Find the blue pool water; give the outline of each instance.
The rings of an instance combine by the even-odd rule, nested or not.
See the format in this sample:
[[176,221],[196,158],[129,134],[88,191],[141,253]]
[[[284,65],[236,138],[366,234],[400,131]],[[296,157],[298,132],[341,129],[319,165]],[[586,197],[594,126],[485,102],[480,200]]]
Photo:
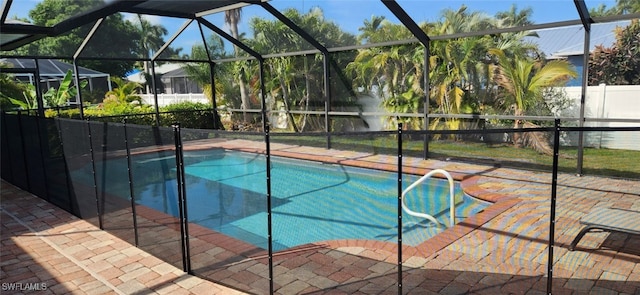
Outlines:
[[[274,250],[280,250],[312,242],[341,239],[366,239],[397,242],[398,201],[397,194],[397,174],[377,170],[272,157],[271,172],[272,217]],[[263,155],[221,150],[185,152],[185,175],[188,215],[189,221],[267,249],[267,224],[266,169],[265,159]],[[133,173],[136,180],[134,192],[138,203],[172,215],[178,216],[176,181],[170,176],[175,173],[175,158],[169,155],[154,154],[134,157]],[[428,213],[435,216],[442,224],[448,224],[449,190],[446,180],[432,179],[406,195],[406,204],[414,211]],[[403,212],[403,244],[415,246],[425,241],[445,228]],[[97,170],[109,174],[110,192],[128,198],[128,183],[120,184],[126,172],[126,159],[109,160],[106,168],[99,164]],[[457,221],[480,211],[488,204],[472,199],[464,194],[456,182],[455,188]],[[403,175],[403,183],[405,188],[420,177],[412,175]]]

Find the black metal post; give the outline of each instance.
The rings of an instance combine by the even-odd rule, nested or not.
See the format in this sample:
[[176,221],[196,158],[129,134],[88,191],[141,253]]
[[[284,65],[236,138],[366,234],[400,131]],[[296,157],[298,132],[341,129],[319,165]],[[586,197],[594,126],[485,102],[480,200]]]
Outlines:
[[[590,43],[591,25],[593,21],[585,1],[579,0],[573,0],[574,4],[579,15],[584,31],[583,54],[583,63],[581,87],[581,92],[580,115],[579,126],[580,128],[584,127],[585,115],[585,104],[588,81],[588,77],[590,50]],[[580,130],[578,136],[577,170],[576,175],[581,176],[582,175],[584,151],[584,134],[583,130]]]
[[151,70],[152,74],[151,75],[152,82],[151,84],[153,88],[154,101],[155,107],[154,105],[155,114],[155,118],[156,126],[160,127],[160,118],[158,100],[156,80],[155,63],[152,59],[151,62]]
[[130,200],[132,213],[134,232],[134,236],[135,246],[138,247],[139,245],[138,229],[137,222],[137,217],[135,201],[135,195],[134,191],[132,170],[131,155],[128,140],[126,121],[127,118],[123,119],[124,136],[125,150],[126,150],[127,168],[130,194]]
[[80,73],[76,58],[73,59],[74,75],[74,80],[75,86],[77,90],[76,97],[78,105],[80,117],[81,120],[84,119],[84,113],[82,97],[80,83]]
[[323,75],[324,79],[325,107],[325,130],[327,133],[327,144],[326,148],[330,150],[332,145],[331,142],[331,132],[330,128],[331,124],[329,113],[331,109],[331,98],[330,75],[329,52],[324,52],[323,55]]
[[45,116],[44,111],[44,104],[42,95],[42,91],[40,83],[40,78],[39,71],[40,71],[38,59],[34,59],[35,68],[34,77],[35,82],[34,86],[36,91],[36,98],[37,102],[38,116],[44,117]]
[[101,190],[100,206],[102,214],[104,216],[106,205],[105,206],[107,195],[107,154],[108,148],[107,150],[108,136],[108,122],[102,122],[102,131],[103,129],[102,137],[101,146],[100,144],[102,155],[102,164],[101,185],[102,183]]
[[554,142],[553,165],[551,194],[550,215],[549,241],[548,248],[547,282],[547,293],[552,294],[553,266],[554,259],[553,252],[555,237],[555,228],[556,206],[557,186],[558,168],[560,127],[560,119],[555,119]]
[[[212,108],[213,122],[214,129],[222,129],[222,125],[221,120],[218,113],[217,107],[215,85],[215,63],[211,61],[212,59],[211,55],[209,50],[205,50],[207,57],[209,67],[210,71],[211,95],[212,102],[211,100]],[[202,27],[202,23],[198,22],[198,26],[201,38],[205,46],[205,48],[209,48]]]
[[268,257],[269,279],[269,286],[270,294],[273,294],[274,290],[273,265],[273,248],[272,241],[273,243],[272,226],[272,210],[271,187],[271,170],[270,168],[271,164],[270,157],[271,153],[270,148],[270,139],[269,126],[265,124],[265,130],[266,166],[266,183],[267,205],[267,220],[268,230],[267,234],[268,238]]
[[264,60],[260,59],[259,62],[259,75],[261,94],[261,113],[263,125],[263,129],[266,134],[268,134],[269,125],[266,106],[266,92],[264,76]]
[[424,44],[425,49],[424,58],[425,59],[424,64],[425,69],[424,72],[424,82],[425,94],[423,110],[424,114],[424,129],[426,133],[424,134],[423,139],[424,150],[423,151],[423,159],[428,159],[429,155],[429,141],[430,137],[429,132],[429,116],[428,118],[429,110],[430,84],[430,80],[429,76],[430,66],[429,62],[430,52],[430,43],[428,42]]
[[[210,73],[211,91],[212,106],[213,114],[213,123],[214,129],[218,129],[219,130],[224,129],[221,120],[217,107],[217,96],[215,88],[215,65],[217,65],[213,62],[209,62]],[[215,133],[216,137],[217,137],[218,133]]]
[[99,227],[102,231],[103,228],[103,215],[102,208],[100,205],[100,200],[98,192],[96,171],[95,156],[93,145],[91,128],[89,119],[87,122],[88,136],[90,151],[92,168],[93,184],[94,192],[96,200],[96,206],[98,218]]
[[403,174],[402,167],[403,148],[402,131],[403,124],[399,122],[397,135],[398,137],[398,151],[397,160],[398,164],[397,169],[397,195],[398,201],[397,205],[398,223],[398,254],[397,258],[398,268],[398,281],[397,285],[398,289],[398,294],[403,294],[402,291],[402,234],[403,230],[402,213],[402,194],[403,190],[402,175]]
[[185,188],[184,173],[184,166],[181,135],[180,128],[180,123],[172,125],[174,132],[175,150],[176,166],[177,194],[179,210],[180,227],[182,246],[183,271],[191,274],[190,257],[187,208]]
[[[588,67],[590,45],[590,30],[585,30],[584,37],[584,51],[585,53],[583,59],[584,66],[583,67],[581,87],[580,112],[579,122],[578,127],[584,127],[585,115],[585,109],[586,95],[588,84]],[[583,175],[584,142],[584,132],[580,129],[578,136],[577,164],[576,175]]]

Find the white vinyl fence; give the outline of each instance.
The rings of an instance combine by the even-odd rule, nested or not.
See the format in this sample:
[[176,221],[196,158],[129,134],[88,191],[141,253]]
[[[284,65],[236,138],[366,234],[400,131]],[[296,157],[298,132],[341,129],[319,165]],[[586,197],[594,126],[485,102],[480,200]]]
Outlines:
[[[206,97],[203,93],[173,94],[158,94],[158,106],[165,106],[171,104],[183,102],[197,102],[206,104],[210,104],[209,100]],[[145,104],[155,105],[154,94],[141,94],[142,99]]]
[[[589,121],[589,119],[640,119],[640,85],[623,85],[615,86],[602,84],[597,86],[588,86],[585,99],[585,127],[635,127],[640,126],[640,123],[624,122],[599,122]],[[636,132],[590,132],[585,135],[585,145],[590,147],[635,150],[640,150],[640,133]],[[562,111],[559,115],[566,117],[579,117],[580,112],[581,87],[565,87],[565,92],[572,102],[571,108]],[[567,145],[577,145],[577,134],[573,134],[565,138]]]

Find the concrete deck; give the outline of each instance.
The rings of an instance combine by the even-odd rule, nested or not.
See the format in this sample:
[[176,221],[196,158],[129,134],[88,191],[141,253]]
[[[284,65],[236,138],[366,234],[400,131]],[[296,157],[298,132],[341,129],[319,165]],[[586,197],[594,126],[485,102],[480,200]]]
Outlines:
[[[1,281],[4,294],[35,291],[45,294],[222,294],[263,293],[268,289],[267,260],[263,253],[249,251],[240,244],[209,237],[205,231],[196,227],[191,233],[192,265],[196,274],[209,280],[190,275],[117,237],[11,185],[3,182],[1,211],[2,215]],[[454,173],[469,194],[496,202],[479,217],[447,230],[422,247],[403,247],[403,292],[414,294],[545,294],[548,253],[549,215],[551,174],[460,163],[406,158],[403,163],[411,170],[442,168]],[[583,238],[575,251],[568,251],[568,246],[581,227],[578,220],[594,207],[607,206],[640,211],[640,181],[560,174],[558,181],[558,192],[554,255],[553,294],[640,294],[640,237],[617,233],[590,233]],[[363,241],[328,241],[279,253],[274,258],[275,291],[279,294],[325,293],[338,294],[395,294],[397,289],[397,249],[387,244]],[[384,169],[397,160],[393,157],[293,146],[271,145],[275,154],[322,160],[333,159],[339,163]],[[215,143],[219,147],[258,152],[261,147],[242,141]]]

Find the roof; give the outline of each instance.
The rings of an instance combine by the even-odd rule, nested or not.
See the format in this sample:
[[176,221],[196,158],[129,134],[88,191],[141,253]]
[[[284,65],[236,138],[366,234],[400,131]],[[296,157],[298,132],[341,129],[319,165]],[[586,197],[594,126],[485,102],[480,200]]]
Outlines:
[[[156,75],[164,75],[173,71],[180,68],[182,66],[175,64],[163,64],[155,67],[155,71]],[[138,71],[134,73],[126,76],[126,79],[133,82],[141,83],[145,83],[144,72],[142,71]]]
[[181,67],[174,70],[167,72],[163,75],[161,76],[164,78],[172,78],[187,77],[189,76],[186,72],[184,68]]
[[[575,55],[583,55],[584,51],[584,44],[585,33],[583,25],[570,26],[535,30],[538,37],[532,36],[525,38],[531,42],[537,44],[541,51],[545,54],[548,59],[553,59],[562,58]],[[616,22],[604,23],[597,23],[591,24],[591,32],[590,47],[589,51],[593,51],[597,45],[602,45],[606,47],[612,46],[616,41],[615,28],[620,27],[627,27],[632,21],[625,20]]]
[[[38,61],[39,75],[41,79],[56,79],[64,77],[69,70],[74,72],[74,68],[72,64],[66,63],[58,60],[50,59],[39,59]],[[13,68],[24,69],[31,69],[35,71],[36,68],[34,59],[18,58],[1,58],[0,62],[11,64]],[[109,74],[82,67],[78,67],[80,77],[108,77]]]

